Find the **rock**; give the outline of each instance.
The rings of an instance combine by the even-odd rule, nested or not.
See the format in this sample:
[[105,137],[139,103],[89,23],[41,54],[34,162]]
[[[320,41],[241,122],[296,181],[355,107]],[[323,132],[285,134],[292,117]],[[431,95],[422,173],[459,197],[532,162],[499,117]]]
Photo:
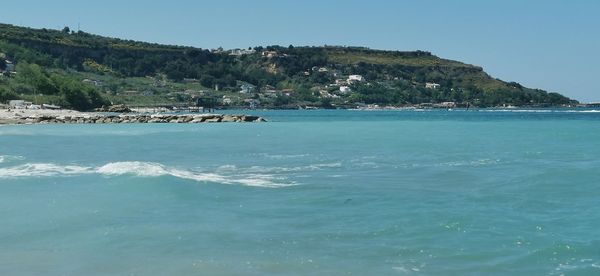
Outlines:
[[245,122],[253,122],[259,119],[260,117],[252,115],[245,115],[247,116],[243,116],[242,119]]
[[236,117],[234,116],[228,115],[224,115],[222,118],[221,122],[236,122]]
[[79,124],[90,123],[102,124],[113,123],[117,124],[120,123],[201,123],[206,122],[210,123],[223,122],[266,122],[262,117],[251,115],[237,115],[205,114],[186,114],[182,115],[164,114],[160,114],[146,115],[142,114],[126,115],[107,115],[88,113],[73,115],[43,115],[23,116],[4,119],[0,119],[0,124],[6,124],[41,123],[45,124],[52,123],[58,124],[59,123]]
[[214,117],[214,118],[205,119],[204,122],[212,123],[215,122],[221,122],[222,118],[218,117]]
[[100,108],[95,109],[95,111],[101,112],[105,112],[124,113],[129,113],[133,111],[128,107],[124,105],[113,105],[108,107],[104,106],[101,108]]

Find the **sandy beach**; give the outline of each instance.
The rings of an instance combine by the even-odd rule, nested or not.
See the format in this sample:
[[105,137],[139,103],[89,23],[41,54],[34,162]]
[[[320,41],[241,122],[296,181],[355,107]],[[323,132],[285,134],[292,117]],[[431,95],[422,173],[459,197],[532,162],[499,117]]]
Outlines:
[[90,112],[81,112],[73,110],[63,109],[58,110],[46,109],[0,109],[0,124],[9,124],[16,123],[20,121],[24,118],[52,117],[71,116],[90,116],[94,114]]

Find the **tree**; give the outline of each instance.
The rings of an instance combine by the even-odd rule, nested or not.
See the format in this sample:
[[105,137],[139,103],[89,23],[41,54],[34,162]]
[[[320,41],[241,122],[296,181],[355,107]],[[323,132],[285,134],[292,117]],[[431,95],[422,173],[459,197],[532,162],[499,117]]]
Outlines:
[[65,26],[62,30],[63,33],[69,34],[70,32],[70,28],[67,26]]
[[9,91],[3,87],[0,87],[0,102],[5,102],[11,100],[18,99],[18,96],[12,92]]
[[61,92],[68,106],[74,109],[79,110],[85,111],[90,109],[91,107],[90,101],[87,94],[83,90],[80,86],[76,85],[73,83],[69,83],[61,86]]

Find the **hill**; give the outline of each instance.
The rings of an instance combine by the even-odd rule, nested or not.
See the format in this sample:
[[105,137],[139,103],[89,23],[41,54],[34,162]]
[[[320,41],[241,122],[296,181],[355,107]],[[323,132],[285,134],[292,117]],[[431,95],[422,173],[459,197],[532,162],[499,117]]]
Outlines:
[[332,46],[314,47],[274,46],[227,50],[219,49],[210,50],[198,48],[156,44],[99,36],[80,31],[75,32],[66,27],[62,30],[36,29],[0,24],[0,71],[4,71],[0,81],[0,101],[19,98],[41,103],[52,103],[83,110],[113,103],[136,105],[163,105],[192,102],[203,105],[279,108],[311,105],[327,107],[365,104],[396,105],[433,104],[457,105],[466,104],[483,107],[504,105],[527,106],[552,106],[570,104],[576,102],[557,93],[527,88],[515,82],[505,82],[491,77],[480,67],[440,58],[428,52],[420,51],[409,52],[376,50],[359,47],[342,47]]

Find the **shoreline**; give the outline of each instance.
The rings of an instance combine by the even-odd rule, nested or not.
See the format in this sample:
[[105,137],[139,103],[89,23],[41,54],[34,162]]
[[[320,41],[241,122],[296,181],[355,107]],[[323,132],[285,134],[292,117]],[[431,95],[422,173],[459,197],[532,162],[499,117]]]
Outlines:
[[248,115],[210,114],[171,114],[157,113],[153,114],[145,113],[138,113],[116,114],[97,112],[82,112],[71,110],[23,109],[4,110],[0,109],[0,125],[39,124],[108,124],[131,123],[206,123],[235,122],[239,123],[248,122],[266,122],[266,120],[260,116]]

